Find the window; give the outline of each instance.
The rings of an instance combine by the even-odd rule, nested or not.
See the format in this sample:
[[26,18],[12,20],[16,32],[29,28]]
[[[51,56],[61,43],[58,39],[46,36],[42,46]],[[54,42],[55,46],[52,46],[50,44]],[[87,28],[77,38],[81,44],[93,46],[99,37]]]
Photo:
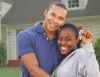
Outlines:
[[79,0],[68,0],[68,8],[80,7],[79,6]]
[[85,9],[88,2],[88,0],[61,0],[63,4],[64,3],[65,4],[68,9],[68,10],[72,10]]

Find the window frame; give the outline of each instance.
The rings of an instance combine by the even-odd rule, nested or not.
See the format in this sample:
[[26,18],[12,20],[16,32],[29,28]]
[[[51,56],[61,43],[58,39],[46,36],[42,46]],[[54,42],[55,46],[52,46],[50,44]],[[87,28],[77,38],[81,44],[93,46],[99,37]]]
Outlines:
[[80,4],[76,7],[70,8],[69,9],[68,4],[69,6],[68,1],[75,1],[76,3],[76,0],[61,0],[62,3],[64,3],[69,11],[79,10],[84,9],[86,8],[88,1],[89,0],[78,0],[78,4]]

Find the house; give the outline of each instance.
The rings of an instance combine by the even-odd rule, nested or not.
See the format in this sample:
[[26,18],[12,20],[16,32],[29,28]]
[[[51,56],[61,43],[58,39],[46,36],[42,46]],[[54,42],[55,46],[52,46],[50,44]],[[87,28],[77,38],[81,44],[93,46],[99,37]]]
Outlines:
[[[6,5],[3,9],[5,9],[3,13],[1,24],[1,32],[2,36],[0,41],[5,43],[5,47],[7,48],[7,64],[9,65],[12,60],[14,62],[18,60],[17,55],[16,41],[16,37],[18,33],[18,32],[22,30],[33,26],[39,21],[43,21],[44,17],[44,13],[43,15],[44,10],[48,7],[49,3],[53,1],[60,1],[66,5],[68,9],[68,16],[66,22],[69,22],[74,24],[78,26],[79,27],[85,27],[89,29],[95,36],[95,38],[93,44],[94,44],[97,38],[100,38],[100,25],[99,27],[100,21],[100,9],[99,11],[100,5],[99,6],[100,0],[44,0],[46,1],[42,0],[41,1],[39,0],[2,0],[2,4],[3,2],[5,6]],[[8,7],[9,5],[9,9]]]

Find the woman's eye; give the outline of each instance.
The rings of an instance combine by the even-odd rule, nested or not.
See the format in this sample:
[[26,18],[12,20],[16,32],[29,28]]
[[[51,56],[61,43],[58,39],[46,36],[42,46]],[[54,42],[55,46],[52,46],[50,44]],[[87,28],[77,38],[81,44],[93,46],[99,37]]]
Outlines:
[[66,41],[70,41],[72,39],[68,38],[67,37]]
[[58,38],[59,41],[63,40],[61,39],[63,38]]

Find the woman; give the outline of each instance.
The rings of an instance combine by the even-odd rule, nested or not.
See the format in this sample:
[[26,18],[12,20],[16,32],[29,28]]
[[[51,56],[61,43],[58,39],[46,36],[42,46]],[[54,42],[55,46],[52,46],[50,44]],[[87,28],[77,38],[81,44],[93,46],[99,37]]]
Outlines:
[[64,59],[54,72],[53,75],[53,77],[100,77],[99,65],[98,65],[95,54],[94,53],[93,46],[92,48],[92,43],[91,43],[93,39],[93,35],[89,32],[86,30],[81,31],[82,37],[83,48],[78,48],[80,47],[79,42],[80,44],[79,35],[79,31],[75,25],[71,24],[66,24],[62,26],[59,33],[58,38],[58,45],[62,55],[66,56],[65,57]]

